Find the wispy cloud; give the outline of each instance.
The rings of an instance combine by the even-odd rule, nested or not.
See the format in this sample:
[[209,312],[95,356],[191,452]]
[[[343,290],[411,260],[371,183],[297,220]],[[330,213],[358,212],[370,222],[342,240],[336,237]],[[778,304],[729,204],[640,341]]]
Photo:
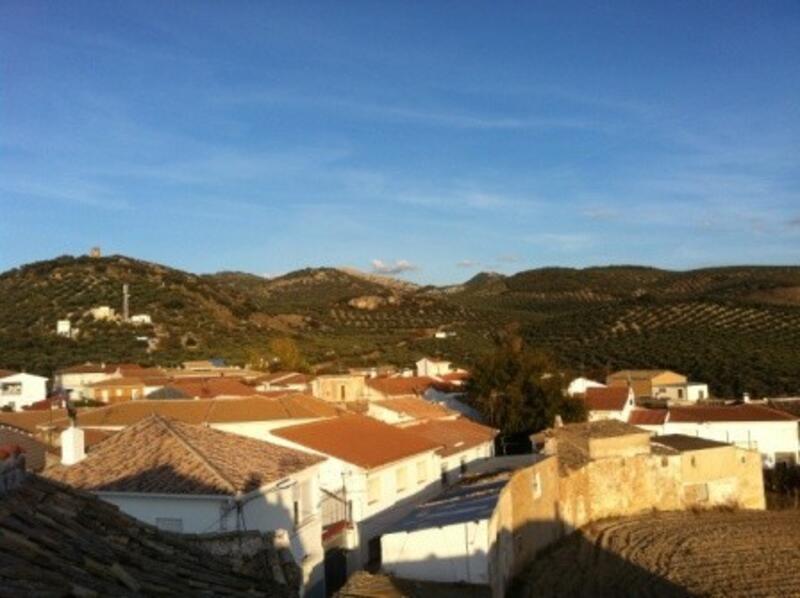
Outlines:
[[479,267],[480,263],[476,261],[465,259],[466,260],[461,260],[456,263],[456,267],[468,269]]
[[524,114],[512,114],[478,113],[461,110],[457,107],[439,108],[414,107],[388,103],[368,102],[342,97],[311,97],[298,93],[276,90],[234,93],[228,92],[217,96],[216,102],[220,104],[241,105],[245,104],[254,105],[289,104],[296,106],[313,107],[337,112],[353,118],[410,123],[426,124],[432,126],[467,129],[530,130],[562,129],[611,130],[612,124],[594,119],[583,118],[576,116],[551,116]]
[[404,259],[399,259],[392,262],[385,262],[379,259],[374,259],[371,261],[373,273],[387,275],[396,275],[418,270],[418,267]]

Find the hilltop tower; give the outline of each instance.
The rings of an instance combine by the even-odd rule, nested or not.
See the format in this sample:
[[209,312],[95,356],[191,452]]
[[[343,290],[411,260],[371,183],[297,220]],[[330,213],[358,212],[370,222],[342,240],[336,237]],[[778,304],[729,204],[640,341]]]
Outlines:
[[95,246],[90,249],[89,256],[92,258],[98,258],[102,257],[102,254],[101,249],[99,246]]
[[128,322],[129,320],[129,296],[130,298],[129,290],[129,286],[126,282],[123,286],[123,321]]

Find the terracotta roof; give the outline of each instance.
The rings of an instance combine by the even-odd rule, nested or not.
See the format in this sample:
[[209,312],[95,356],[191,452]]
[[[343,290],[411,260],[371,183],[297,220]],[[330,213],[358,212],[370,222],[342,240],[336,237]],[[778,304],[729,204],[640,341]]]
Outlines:
[[379,467],[424,452],[438,449],[440,445],[418,435],[365,416],[347,414],[336,418],[273,430],[273,434],[318,452],[367,469]]
[[369,378],[365,381],[368,386],[381,393],[388,396],[419,395],[423,393],[437,381],[432,378],[431,377],[397,377],[391,378],[385,377]]
[[88,363],[84,363],[63,368],[57,371],[58,374],[102,373],[107,374],[115,373],[117,366],[113,365],[108,365]]
[[441,456],[446,457],[494,440],[499,431],[477,423],[463,417],[445,420],[441,419],[428,421],[410,426],[402,429],[421,436],[440,445],[438,452]]
[[44,475],[78,488],[98,492],[120,492],[211,495],[233,495],[239,492],[249,492],[323,461],[321,457],[258,440],[153,415],[117,433],[97,447],[79,463],[68,467],[61,465],[45,470]]
[[406,415],[414,419],[430,419],[448,417],[454,417],[457,413],[439,404],[433,403],[417,397],[400,397],[379,401],[375,401],[374,404],[397,413]]
[[644,369],[640,370],[621,370],[613,373],[608,376],[607,379],[616,378],[629,378],[632,380],[650,380],[656,376],[666,373],[672,373],[676,374],[678,373],[671,370],[661,369]]
[[13,370],[0,369],[0,378],[3,378],[15,375],[20,372],[11,371]]
[[665,409],[635,409],[631,411],[627,422],[634,425],[664,425],[668,411]]
[[587,388],[584,398],[587,408],[591,411],[622,411],[629,398],[629,389],[626,385],[625,387],[593,387]]
[[[291,394],[275,398],[259,397],[199,400],[152,400],[146,399],[125,402],[99,408],[80,410],[78,417],[78,425],[83,428],[98,427],[124,427],[134,424],[151,415],[155,414],[193,424],[204,424],[305,419],[337,416],[338,412],[334,407],[326,402],[307,395]],[[55,424],[61,427],[68,425],[65,413]]]
[[99,388],[140,387],[145,385],[141,378],[123,376],[121,377],[110,378],[87,385],[91,388]]
[[233,396],[245,397],[254,395],[256,392],[253,387],[243,383],[240,379],[235,378],[215,377],[216,378],[193,379],[176,379],[169,384],[179,389],[189,396],[199,398],[211,398],[223,396],[235,397]]
[[744,422],[751,421],[798,421],[798,418],[787,413],[761,405],[747,404],[741,404],[732,406],[707,406],[685,407],[673,407],[669,409],[669,423],[725,422],[739,421]]
[[[65,420],[67,413],[65,409],[56,409],[54,410],[41,410],[10,412],[0,412],[0,423],[5,423],[22,429],[32,433],[38,432],[39,427],[47,424],[51,421]],[[83,413],[82,409],[79,413]]]
[[[139,596],[150,595],[265,596],[288,597],[296,594],[284,583],[278,583],[274,572],[282,573],[275,548],[266,547],[256,554],[262,566],[246,571],[225,556],[212,554],[202,549],[202,537],[165,533],[123,514],[117,507],[89,494],[29,474],[21,487],[4,497],[0,511],[0,594],[7,596]],[[217,533],[208,540],[224,537]],[[242,542],[251,536],[241,535]]]
[[445,381],[452,382],[465,381],[470,378],[470,372],[451,372],[446,374],[439,376],[439,378]]

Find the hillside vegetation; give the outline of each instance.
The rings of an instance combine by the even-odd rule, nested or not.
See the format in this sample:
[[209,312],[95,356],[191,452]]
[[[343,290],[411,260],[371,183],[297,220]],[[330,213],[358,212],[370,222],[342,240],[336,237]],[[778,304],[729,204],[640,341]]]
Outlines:
[[[440,354],[468,364],[492,348],[496,331],[514,321],[530,346],[549,349],[567,368],[600,377],[619,367],[660,367],[676,369],[710,383],[717,395],[798,393],[800,378],[800,267],[735,267],[676,272],[633,266],[578,269],[550,268],[527,271],[508,276],[485,272],[460,285],[439,288],[423,287],[349,270],[330,268],[304,269],[271,279],[238,272],[197,275],[121,256],[103,258],[62,257],[17,268],[0,275],[0,366],[49,374],[56,367],[87,360],[121,360],[169,364],[192,358],[220,356],[238,364],[267,357],[270,338],[293,337],[310,362],[335,367],[386,362],[406,364],[423,354]],[[123,283],[131,287],[131,313],[150,313],[153,325],[137,326],[119,321],[96,321],[88,310],[104,304],[121,311]],[[79,330],[73,339],[55,336],[56,320],[66,318]],[[438,329],[457,333],[445,340],[433,338]]]

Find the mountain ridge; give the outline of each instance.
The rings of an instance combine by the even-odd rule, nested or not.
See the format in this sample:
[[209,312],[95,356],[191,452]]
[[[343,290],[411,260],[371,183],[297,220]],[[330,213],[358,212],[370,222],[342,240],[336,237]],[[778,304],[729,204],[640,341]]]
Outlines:
[[[118,255],[101,258],[62,256],[17,267],[0,274],[0,366],[49,374],[58,367],[88,360],[175,364],[185,359],[220,356],[238,364],[267,358],[270,340],[287,336],[295,340],[310,361],[339,368],[385,361],[407,365],[423,354],[443,355],[466,364],[492,348],[496,333],[514,322],[529,345],[549,349],[569,367],[600,377],[615,367],[668,367],[711,382],[721,395],[743,391],[798,392],[800,366],[794,356],[800,353],[800,266],[734,266],[677,271],[629,265],[582,268],[540,268],[511,274],[479,273],[458,286],[417,286],[344,268],[306,268],[271,278],[229,270],[212,274],[194,274],[152,262]],[[90,310],[105,304],[121,311],[122,285],[128,283],[131,294],[131,313],[149,313],[153,324],[135,326],[120,319],[96,320]],[[57,319],[69,319],[75,336],[67,339],[54,334]],[[442,329],[457,333],[441,340],[434,334]]]

